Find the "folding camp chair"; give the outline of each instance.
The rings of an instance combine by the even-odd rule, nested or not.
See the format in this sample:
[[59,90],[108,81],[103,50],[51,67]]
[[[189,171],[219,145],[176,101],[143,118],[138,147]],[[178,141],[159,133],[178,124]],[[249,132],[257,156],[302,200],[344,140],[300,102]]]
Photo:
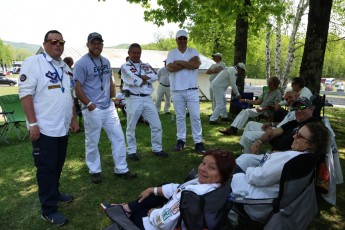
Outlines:
[[[234,105],[239,108],[242,109],[252,108],[252,105],[249,104],[245,102],[240,102],[239,99],[234,99]],[[254,93],[252,92],[240,92],[241,98],[244,99],[253,100],[254,96]]]
[[0,123],[0,140],[4,141],[4,142],[8,143],[7,138],[8,122],[7,120],[4,112],[0,112],[0,116],[1,114],[2,116],[4,120],[4,121]]
[[[240,218],[244,218],[248,221],[255,222],[265,229],[292,229],[290,230],[306,229],[315,215],[318,211],[316,198],[314,181],[316,164],[317,160],[312,154],[302,154],[293,158],[284,165],[280,181],[279,193],[277,198],[267,199],[249,199],[245,198],[241,200],[229,200],[231,207],[231,209],[238,213]],[[259,205],[262,207],[270,208],[271,212],[266,219],[260,222],[252,220],[249,215],[245,212],[244,205],[248,206],[255,205]]]
[[26,126],[26,117],[20,101],[19,96],[18,94],[12,94],[10,95],[0,96],[0,106],[2,109],[3,115],[7,124],[8,132],[6,132],[5,139],[7,138],[9,134],[14,130],[19,140],[24,140],[27,135],[28,134]]

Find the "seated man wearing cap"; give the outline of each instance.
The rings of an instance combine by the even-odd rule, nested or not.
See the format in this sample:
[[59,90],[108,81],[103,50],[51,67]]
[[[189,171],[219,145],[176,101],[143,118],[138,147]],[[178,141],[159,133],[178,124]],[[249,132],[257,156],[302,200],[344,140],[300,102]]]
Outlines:
[[225,92],[230,85],[232,89],[232,92],[237,96],[235,97],[240,98],[241,96],[236,84],[237,75],[242,74],[244,74],[245,70],[245,64],[243,63],[238,63],[238,65],[234,67],[230,67],[220,72],[212,82],[211,85],[212,90],[214,94],[215,106],[215,108],[210,118],[210,124],[218,124],[218,120],[220,114],[221,115],[223,120],[227,121],[228,120],[228,116],[226,110]]
[[268,85],[269,91],[265,92],[256,100],[240,99],[239,102],[246,102],[252,105],[260,105],[255,108],[242,110],[236,117],[229,128],[225,129],[221,129],[218,131],[225,135],[237,135],[237,130],[243,128],[247,122],[249,118],[253,118],[258,116],[262,114],[268,117],[272,115],[274,111],[271,110],[271,107],[274,107],[276,102],[281,102],[281,92],[278,88],[280,84],[280,80],[276,77],[271,77],[268,81]]
[[299,97],[293,104],[290,111],[295,111],[295,115],[296,119],[289,122],[285,124],[278,128],[269,130],[266,132],[253,143],[249,152],[257,154],[260,152],[260,148],[262,144],[268,142],[272,147],[272,151],[285,151],[291,149],[291,145],[293,141],[293,136],[296,131],[305,124],[309,122],[316,122],[320,119],[313,117],[313,106],[310,100],[304,97]]
[[[206,72],[206,74],[209,74],[210,88],[209,87],[210,96],[209,100],[210,99],[212,103],[212,112],[214,111],[215,107],[215,100],[213,94],[213,92],[211,86],[212,81],[215,79],[219,72],[220,72],[226,68],[225,64],[226,63],[222,62],[222,54],[220,53],[216,53],[212,55],[212,57],[215,62],[215,63],[210,66],[210,67]],[[227,117],[226,112],[224,116],[225,117]],[[225,98],[224,96],[224,102],[226,103]]]

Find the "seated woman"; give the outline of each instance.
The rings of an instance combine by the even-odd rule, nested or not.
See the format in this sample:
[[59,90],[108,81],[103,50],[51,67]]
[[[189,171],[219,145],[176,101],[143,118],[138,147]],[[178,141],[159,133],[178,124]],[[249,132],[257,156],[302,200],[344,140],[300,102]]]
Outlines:
[[[309,122],[300,128],[293,136],[294,140],[289,151],[267,153],[262,155],[248,154],[243,154],[236,159],[236,168],[234,172],[231,184],[232,191],[235,193],[243,193],[244,190],[247,194],[244,198],[254,199],[277,198],[279,191],[279,184],[284,164],[299,154],[316,154],[317,159],[323,159],[326,153],[328,136],[328,131],[321,122]],[[254,220],[263,222],[271,210],[269,207],[260,205],[245,205],[244,208],[245,212]]]
[[[201,163],[198,168],[198,175],[196,179],[193,179],[183,184],[166,184],[160,187],[149,187],[140,194],[138,199],[127,204],[122,204],[122,208],[128,215],[135,225],[142,229],[164,229],[168,230],[173,229],[176,225],[180,216],[179,205],[182,190],[187,190],[192,191],[199,195],[202,195],[212,191],[219,187],[231,177],[235,164],[235,159],[232,153],[230,152],[219,150],[209,150],[204,155]],[[115,204],[110,205],[103,203],[101,205],[103,209],[105,209]]]

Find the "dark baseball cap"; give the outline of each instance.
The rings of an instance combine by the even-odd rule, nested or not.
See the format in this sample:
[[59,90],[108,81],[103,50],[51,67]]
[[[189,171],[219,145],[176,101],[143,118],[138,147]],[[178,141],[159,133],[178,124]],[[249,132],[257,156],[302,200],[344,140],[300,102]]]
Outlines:
[[313,106],[312,103],[308,98],[304,97],[299,97],[293,104],[293,106],[299,105],[297,104],[303,105],[307,107],[311,107]]
[[98,33],[96,32],[92,32],[94,33],[90,33],[88,36],[88,37],[87,41],[90,42],[97,39],[98,40],[102,42],[103,42],[102,36]]

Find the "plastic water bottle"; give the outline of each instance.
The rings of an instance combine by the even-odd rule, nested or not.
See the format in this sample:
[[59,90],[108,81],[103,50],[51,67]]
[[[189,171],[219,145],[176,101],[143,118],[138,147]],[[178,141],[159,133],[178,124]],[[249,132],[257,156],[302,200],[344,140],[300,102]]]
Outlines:
[[246,191],[238,191],[236,192],[231,192],[228,197],[228,200],[233,201],[243,200],[248,194],[248,192]]

